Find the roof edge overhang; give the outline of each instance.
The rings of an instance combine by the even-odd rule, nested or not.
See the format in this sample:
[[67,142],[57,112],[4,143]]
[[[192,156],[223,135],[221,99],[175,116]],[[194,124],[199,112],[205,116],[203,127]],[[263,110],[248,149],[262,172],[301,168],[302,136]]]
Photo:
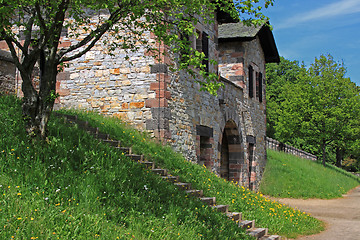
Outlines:
[[268,24],[270,23],[267,23],[261,28],[257,35],[259,36],[260,42],[263,49],[265,55],[265,59],[266,63],[278,63],[280,62],[280,58],[273,34]]
[[243,42],[255,40],[258,35],[260,42],[261,46],[264,52],[265,58],[266,63],[279,63],[280,61],[280,57],[278,51],[273,34],[269,26],[269,23],[267,23],[262,26],[255,36],[249,37],[235,37],[219,38],[219,42],[237,42],[235,41]]

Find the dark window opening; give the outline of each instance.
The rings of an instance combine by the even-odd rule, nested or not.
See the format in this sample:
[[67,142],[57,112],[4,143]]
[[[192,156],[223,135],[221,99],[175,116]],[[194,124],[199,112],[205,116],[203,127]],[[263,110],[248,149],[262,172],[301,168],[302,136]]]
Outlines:
[[249,74],[249,81],[248,83],[249,87],[248,89],[249,93],[248,93],[250,98],[253,98],[254,93],[252,92],[254,91],[253,86],[254,84],[253,79],[253,75],[254,71],[252,66],[249,66],[249,70],[248,68]]
[[203,51],[202,50],[202,36],[201,32],[197,30],[196,33],[197,36],[196,41],[196,50],[199,52]]
[[260,98],[259,97],[259,74],[257,71],[255,74],[256,78],[255,85],[256,89],[255,87],[256,99]]
[[188,61],[190,56],[190,49],[191,45],[190,36],[184,33],[182,33],[180,34],[180,38],[182,41],[182,46],[180,46],[181,49],[179,55],[180,53],[180,61],[183,63]]
[[202,34],[202,52],[204,53],[205,57],[205,58],[202,63],[204,66],[205,64],[205,71],[208,72],[209,72],[209,44],[208,33],[207,35],[204,31]]
[[263,96],[263,78],[262,73],[259,73],[258,76],[258,96],[259,102],[262,102]]
[[207,72],[209,72],[209,41],[208,34],[204,32],[197,31],[197,35],[198,37],[196,40],[196,50],[201,53],[201,52],[204,53],[205,58],[202,62],[203,65],[205,65],[205,69],[203,69]]

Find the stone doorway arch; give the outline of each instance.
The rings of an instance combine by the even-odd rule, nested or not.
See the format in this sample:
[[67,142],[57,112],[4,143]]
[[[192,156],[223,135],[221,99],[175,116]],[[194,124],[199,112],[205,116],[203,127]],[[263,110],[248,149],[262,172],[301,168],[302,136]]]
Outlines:
[[244,161],[244,154],[241,135],[240,136],[238,128],[236,124],[232,119],[226,122],[223,132],[221,141],[220,166],[220,176],[225,179],[231,181],[238,182],[240,181],[241,169],[242,164]]

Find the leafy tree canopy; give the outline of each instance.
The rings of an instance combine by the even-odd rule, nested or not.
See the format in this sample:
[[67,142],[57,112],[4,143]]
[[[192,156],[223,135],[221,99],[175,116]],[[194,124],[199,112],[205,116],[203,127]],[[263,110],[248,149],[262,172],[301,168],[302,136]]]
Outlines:
[[[55,98],[56,76],[59,70],[59,65],[80,57],[92,48],[98,41],[102,40],[107,43],[110,51],[118,47],[129,50],[136,51],[140,43],[150,50],[157,51],[153,44],[149,44],[149,39],[144,37],[144,33],[151,31],[156,36],[156,40],[167,46],[171,46],[174,52],[186,52],[188,56],[181,59],[186,62],[178,65],[178,69],[186,69],[192,74],[196,74],[190,66],[196,66],[201,69],[199,72],[205,79],[201,84],[203,88],[214,94],[220,85],[217,81],[215,74],[206,74],[201,63],[205,56],[188,47],[187,38],[181,38],[181,34],[188,35],[194,34],[194,25],[199,21],[206,24],[214,20],[214,10],[220,10],[228,13],[234,18],[238,18],[240,13],[241,19],[251,23],[264,23],[267,19],[260,11],[259,0],[231,1],[225,0],[114,0],[0,0],[0,40],[5,40],[11,52],[22,79],[23,105],[23,111],[27,121],[27,129],[30,134],[46,136],[46,126]],[[88,34],[71,47],[60,47],[62,29],[66,29],[70,32],[68,37],[77,38],[81,32]],[[40,92],[35,91],[31,81],[31,75],[36,62],[40,62]],[[272,4],[273,0],[264,0],[262,6],[267,7]],[[109,40],[103,37],[107,34],[112,35],[116,40]],[[93,17],[97,17],[96,25],[90,21]],[[127,34],[118,34],[123,31]]]
[[[270,83],[271,86],[276,86],[277,90],[271,89],[270,91],[277,91],[278,95],[273,102],[270,95],[269,101],[276,105],[273,109],[269,109],[269,113],[275,112],[274,125],[273,124],[275,138],[322,156],[325,165],[327,150],[330,148],[332,152],[336,152],[337,158],[340,161],[344,153],[349,153],[354,144],[358,144],[360,126],[358,117],[360,112],[360,97],[359,90],[356,86],[350,79],[345,77],[346,69],[343,63],[336,62],[331,55],[322,55],[314,61],[308,69],[302,66],[285,61],[292,70],[288,72],[288,76],[292,76],[291,71],[294,71],[294,79],[289,78],[289,80],[280,78],[273,81],[282,83],[280,87]],[[269,108],[274,107],[270,103]]]

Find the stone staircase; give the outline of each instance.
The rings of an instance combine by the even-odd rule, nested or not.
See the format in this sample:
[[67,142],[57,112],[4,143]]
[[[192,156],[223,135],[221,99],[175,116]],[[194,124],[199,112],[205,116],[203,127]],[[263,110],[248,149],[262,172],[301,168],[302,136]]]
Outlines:
[[285,239],[278,235],[268,235],[268,228],[259,228],[255,227],[255,220],[248,220],[242,219],[242,212],[230,212],[227,205],[218,205],[216,202],[216,197],[205,197],[202,190],[192,188],[191,183],[181,182],[178,176],[171,175],[167,169],[157,168],[154,162],[150,162],[145,159],[143,155],[133,154],[131,148],[132,147],[122,147],[119,140],[112,140],[109,134],[100,132],[98,128],[91,127],[87,121],[79,120],[77,116],[65,114],[54,113],[53,114],[59,117],[63,117],[65,122],[68,123],[77,124],[79,128],[83,129],[100,141],[106,143],[122,152],[129,158],[141,164],[146,168],[150,170],[155,174],[160,175],[160,177],[166,181],[173,183],[179,190],[185,191],[187,196],[191,196],[197,198],[205,204],[218,211],[227,215],[227,217],[237,224],[241,228],[246,229],[247,234],[261,240],[274,240]]

